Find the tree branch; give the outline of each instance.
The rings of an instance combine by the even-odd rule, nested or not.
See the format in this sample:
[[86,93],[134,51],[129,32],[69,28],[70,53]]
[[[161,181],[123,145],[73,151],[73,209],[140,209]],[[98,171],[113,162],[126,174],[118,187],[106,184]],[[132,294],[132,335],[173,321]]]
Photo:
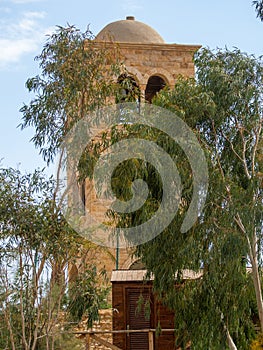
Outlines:
[[253,148],[252,155],[252,174],[254,177],[255,173],[255,163],[256,151],[257,151],[260,138],[260,136],[262,128],[262,120],[260,120],[257,131],[256,132],[256,137],[255,144]]

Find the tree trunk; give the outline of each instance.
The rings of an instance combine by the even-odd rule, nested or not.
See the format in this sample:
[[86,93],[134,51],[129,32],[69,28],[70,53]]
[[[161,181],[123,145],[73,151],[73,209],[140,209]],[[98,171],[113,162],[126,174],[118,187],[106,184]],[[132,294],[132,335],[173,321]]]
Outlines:
[[226,329],[227,341],[228,345],[230,350],[237,350],[237,348],[228,330],[229,329]]
[[249,256],[252,267],[252,276],[253,282],[256,298],[258,312],[260,323],[260,327],[262,334],[263,332],[263,305],[262,294],[261,283],[259,273],[259,269],[257,255],[257,242],[256,229],[254,230],[252,238],[252,243],[247,233],[245,228],[239,215],[238,213],[235,219],[235,220],[241,230],[247,239],[249,251]]
[[252,274],[254,286],[256,297],[258,312],[260,323],[261,332],[263,333],[263,305],[262,294],[261,283],[259,274],[258,263],[256,248],[256,241],[255,232],[253,238],[253,243],[251,249],[251,254],[250,258],[252,267]]

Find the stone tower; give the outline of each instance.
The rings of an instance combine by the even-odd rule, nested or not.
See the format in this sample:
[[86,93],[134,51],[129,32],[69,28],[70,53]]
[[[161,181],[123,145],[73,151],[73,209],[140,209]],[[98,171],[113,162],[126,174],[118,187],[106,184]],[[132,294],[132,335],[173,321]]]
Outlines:
[[196,45],[167,44],[159,34],[151,27],[143,23],[138,21],[132,16],[127,16],[125,20],[121,20],[108,24],[100,31],[96,37],[96,42],[103,42],[110,40],[118,43],[121,55],[124,59],[125,65],[129,74],[135,81],[140,90],[142,98],[150,102],[152,98],[160,89],[166,85],[172,87],[179,75],[190,77],[194,76],[194,71],[193,54],[201,47]]
[[[151,103],[153,96],[165,86],[173,87],[179,75],[190,77],[194,77],[194,71],[193,54],[201,47],[197,45],[167,44],[163,39],[154,29],[147,25],[136,20],[133,16],[129,16],[124,20],[119,20],[106,25],[98,34],[95,39],[98,46],[113,42],[117,44],[122,58],[129,76],[136,84],[140,91],[141,99]],[[100,252],[98,263],[106,266],[109,276],[112,270],[116,268],[116,262],[110,256],[118,258],[118,269],[135,269],[140,267],[140,264],[132,260],[128,251],[123,249],[119,251],[112,249],[111,254]],[[93,194],[92,203],[86,203],[86,207],[90,213],[96,215],[100,214],[101,209],[97,203]],[[87,191],[91,191],[91,182],[87,180],[83,188],[84,196]]]

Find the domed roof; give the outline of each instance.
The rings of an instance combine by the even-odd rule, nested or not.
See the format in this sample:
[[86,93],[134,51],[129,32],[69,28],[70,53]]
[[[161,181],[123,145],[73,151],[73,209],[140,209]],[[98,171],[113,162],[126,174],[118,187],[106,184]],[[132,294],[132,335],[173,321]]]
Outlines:
[[161,44],[165,43],[163,39],[154,29],[147,25],[141,22],[135,20],[135,18],[131,16],[127,16],[125,20],[121,20],[113,22],[107,25],[100,31],[96,37],[96,40],[101,41],[113,41],[118,42],[141,43],[150,43]]

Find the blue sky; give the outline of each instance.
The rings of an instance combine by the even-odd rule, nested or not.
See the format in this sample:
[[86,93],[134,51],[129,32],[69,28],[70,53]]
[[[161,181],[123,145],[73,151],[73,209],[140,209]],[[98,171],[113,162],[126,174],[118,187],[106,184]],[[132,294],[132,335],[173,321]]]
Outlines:
[[1,165],[14,167],[29,172],[38,167],[43,167],[44,163],[33,145],[29,141],[33,134],[33,128],[21,132],[17,127],[21,120],[20,107],[32,98],[25,88],[25,81],[40,72],[34,58],[41,50],[46,39],[46,34],[51,33],[57,25],[73,24],[84,32],[89,24],[91,30],[95,35],[107,24],[115,20],[124,19],[128,15],[134,15],[136,19],[150,25],[169,43],[192,44],[199,44],[213,48],[226,46],[230,49],[237,47],[246,52],[258,56],[263,54],[263,23],[258,20],[250,0],[222,0],[218,1],[200,0],[190,0],[186,1],[172,0],[155,1],[151,0],[110,0],[83,1],[77,0],[72,1],[50,0],[0,0],[0,85],[1,107],[1,122],[0,153]]

